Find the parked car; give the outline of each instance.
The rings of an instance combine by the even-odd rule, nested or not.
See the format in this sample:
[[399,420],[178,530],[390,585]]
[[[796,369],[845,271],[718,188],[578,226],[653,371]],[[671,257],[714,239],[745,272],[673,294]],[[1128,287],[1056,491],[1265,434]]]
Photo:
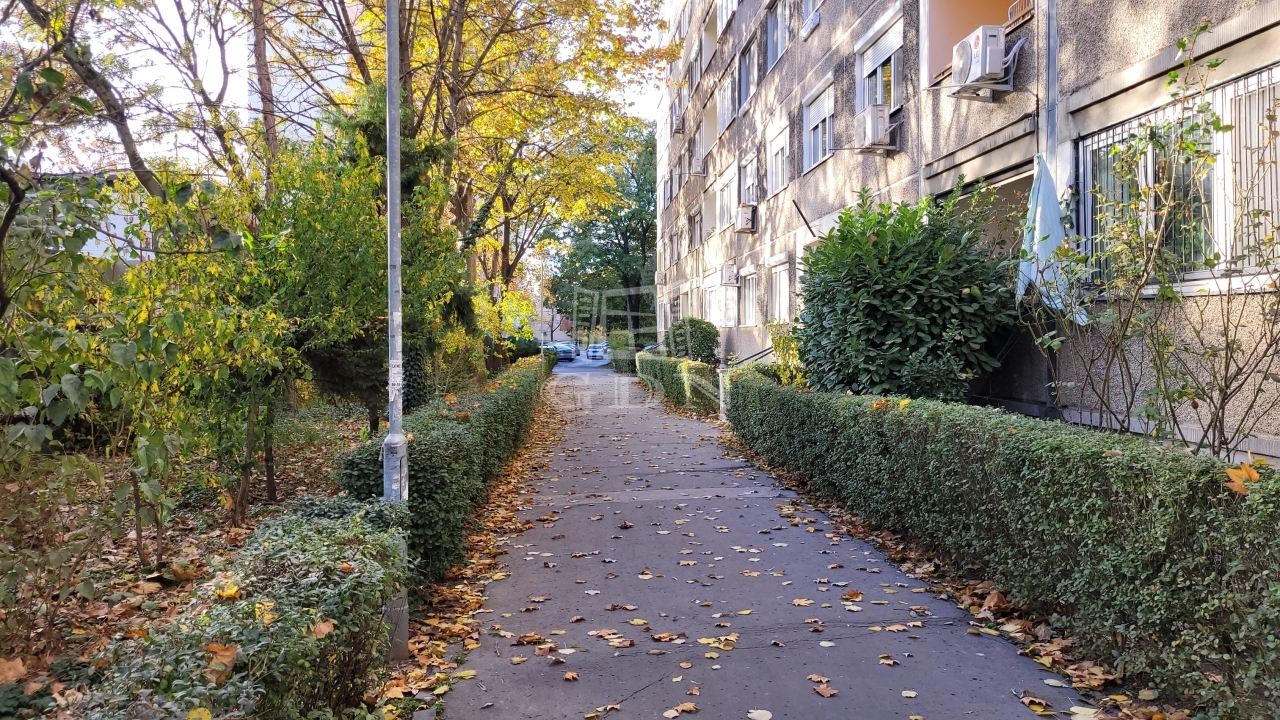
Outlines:
[[587,357],[589,360],[606,359],[607,345],[601,344],[593,344],[588,346],[587,351]]
[[572,344],[564,341],[560,343],[552,343],[557,353],[557,360],[560,361],[566,360],[573,361],[577,354],[577,348]]

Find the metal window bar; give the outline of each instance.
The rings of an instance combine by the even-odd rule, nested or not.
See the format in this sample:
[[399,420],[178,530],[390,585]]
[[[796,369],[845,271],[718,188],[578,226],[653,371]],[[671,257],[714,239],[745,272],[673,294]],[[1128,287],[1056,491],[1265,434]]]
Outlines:
[[[1179,108],[1174,103],[1081,139],[1077,146],[1078,176],[1082,184],[1077,221],[1082,252],[1097,256],[1097,236],[1107,223],[1120,220],[1117,208],[1135,199],[1141,184],[1153,181],[1169,182],[1175,197],[1187,200],[1202,195],[1203,202],[1185,202],[1171,230],[1177,237],[1166,237],[1187,268],[1203,267],[1204,258],[1215,251],[1239,269],[1277,263],[1277,225],[1280,221],[1280,142],[1271,134],[1280,127],[1280,64],[1212,88],[1194,102],[1206,102],[1232,130],[1211,135],[1216,162],[1199,188],[1187,169],[1149,152],[1137,185],[1123,183],[1116,175],[1112,148],[1123,146],[1146,125],[1178,119]],[[1099,261],[1098,272],[1107,272]],[[1187,277],[1204,273],[1187,272]]]

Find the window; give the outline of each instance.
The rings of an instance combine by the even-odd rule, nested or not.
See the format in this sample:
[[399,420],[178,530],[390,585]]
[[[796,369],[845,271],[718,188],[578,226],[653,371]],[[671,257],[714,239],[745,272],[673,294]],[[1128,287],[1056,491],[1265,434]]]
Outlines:
[[756,296],[757,292],[757,276],[753,274],[741,278],[739,321],[742,326],[755,326],[757,322]]
[[714,322],[713,317],[714,317],[713,310],[717,302],[716,294],[719,287],[712,286],[703,288],[703,296],[702,319],[710,322]]
[[[1267,141],[1277,122],[1266,117],[1280,106],[1280,65],[1213,88],[1192,103],[1220,116],[1229,131],[1199,136],[1210,145],[1216,161],[1197,168],[1170,156],[1161,142],[1140,156],[1137,177],[1122,177],[1117,168],[1117,155],[1131,145],[1134,134],[1151,132],[1151,123],[1168,128],[1176,122],[1196,123],[1190,127],[1204,127],[1209,118],[1196,112],[1181,118],[1176,104],[1081,139],[1078,154],[1081,202],[1079,224],[1088,251],[1094,249],[1108,225],[1123,219],[1147,216],[1148,229],[1160,235],[1163,245],[1179,259],[1185,277],[1205,269],[1204,262],[1216,253],[1239,269],[1268,262],[1274,251],[1262,244],[1269,234],[1275,236],[1280,218],[1280,175],[1274,144]],[[1159,188],[1144,198],[1143,187]]]
[[733,72],[726,74],[716,91],[715,105],[717,110],[717,118],[716,122],[717,136],[725,131],[735,116],[735,106],[733,102],[734,88]]
[[791,300],[789,269],[788,262],[772,267],[770,281],[771,290],[770,306],[771,320],[775,322],[788,322],[792,319],[790,312],[790,298]]
[[804,18],[808,19],[820,6],[823,0],[803,0],[803,6],[802,10]]
[[758,78],[758,67],[757,44],[753,39],[746,44],[739,57],[738,75],[739,79],[739,106],[744,108],[756,90]]
[[903,21],[900,17],[877,36],[859,43],[866,50],[859,50],[859,58],[862,80],[860,108],[875,104],[884,104],[894,108],[901,106],[899,70],[899,51],[903,44]]
[[736,196],[736,179],[733,173],[727,173],[719,184],[716,193],[717,229],[729,228],[734,222],[734,215],[737,209],[738,203]]
[[704,239],[702,224],[702,216],[699,212],[689,216],[689,250],[699,247]]
[[774,137],[769,140],[766,176],[766,188],[768,196],[774,195],[786,186],[789,180],[789,135],[788,128],[784,126]]
[[948,78],[955,46],[981,25],[1004,25],[1010,17],[1010,0],[925,0],[921,13],[921,52],[925,73],[925,82]]
[[768,9],[765,26],[766,58],[766,67],[771,69],[781,57],[787,46],[787,0],[778,0]]
[[687,297],[684,295],[673,298],[670,302],[670,319],[673,324],[682,319],[682,298]]
[[805,126],[804,149],[805,168],[806,172],[832,153],[832,118],[834,111],[833,86],[829,84],[806,102],[804,109]]
[[739,174],[739,194],[740,202],[745,203],[754,204],[758,202],[757,167],[757,159],[753,157],[742,164]]
[[717,0],[717,8],[716,12],[717,20],[717,37],[727,27],[738,4],[737,0]]

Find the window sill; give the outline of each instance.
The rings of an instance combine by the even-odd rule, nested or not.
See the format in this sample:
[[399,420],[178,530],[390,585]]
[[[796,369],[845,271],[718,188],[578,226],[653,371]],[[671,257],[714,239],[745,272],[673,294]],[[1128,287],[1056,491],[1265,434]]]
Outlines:
[[808,174],[808,173],[824,164],[829,159],[833,156],[834,153],[830,152],[828,154],[819,159],[813,164],[803,171],[802,175]]

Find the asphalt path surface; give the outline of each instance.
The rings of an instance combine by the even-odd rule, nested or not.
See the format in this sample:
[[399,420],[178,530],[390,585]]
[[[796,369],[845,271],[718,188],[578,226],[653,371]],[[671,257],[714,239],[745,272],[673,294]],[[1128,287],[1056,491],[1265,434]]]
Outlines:
[[[534,529],[505,541],[510,577],[489,585],[481,647],[471,653],[463,668],[478,671],[474,681],[455,683],[444,704],[447,720],[530,718],[661,718],[682,703],[695,703],[699,718],[747,718],[752,710],[765,710],[774,718],[891,719],[1035,718],[1017,697],[1026,690],[1061,710],[1081,704],[1073,691],[1045,685],[1044,679],[1057,679],[1000,637],[969,634],[969,614],[932,594],[869,545],[832,532],[828,518],[718,444],[718,425],[667,413],[630,378],[613,374],[602,362],[580,359],[558,365],[546,399],[561,405],[569,424],[531,503],[520,514],[538,523]],[[513,645],[520,635],[533,632],[557,646],[542,656],[535,645]],[[841,601],[851,589],[863,593],[859,602]],[[777,506],[791,507],[797,526]]]

